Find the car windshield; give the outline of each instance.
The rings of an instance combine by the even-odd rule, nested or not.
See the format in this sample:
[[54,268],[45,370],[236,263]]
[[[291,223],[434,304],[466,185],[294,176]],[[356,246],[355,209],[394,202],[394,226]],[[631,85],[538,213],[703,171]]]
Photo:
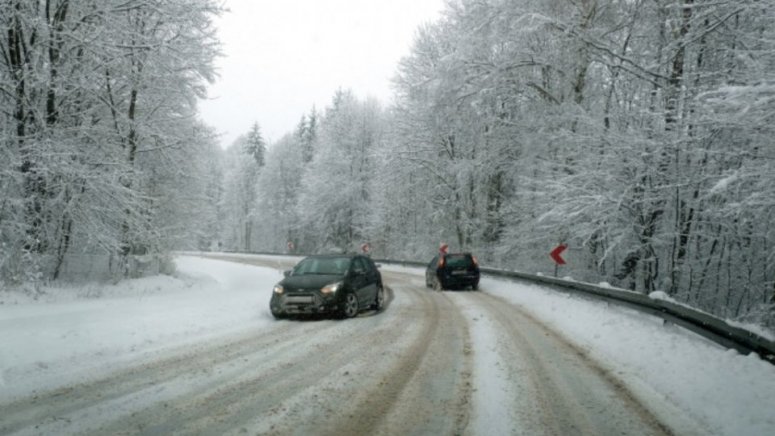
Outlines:
[[351,260],[347,257],[318,257],[316,258],[306,258],[294,267],[292,274],[293,276],[302,275],[318,274],[323,275],[344,275],[347,271],[350,265]]
[[472,265],[472,260],[470,256],[466,254],[452,254],[446,256],[446,262],[449,267],[468,267]]

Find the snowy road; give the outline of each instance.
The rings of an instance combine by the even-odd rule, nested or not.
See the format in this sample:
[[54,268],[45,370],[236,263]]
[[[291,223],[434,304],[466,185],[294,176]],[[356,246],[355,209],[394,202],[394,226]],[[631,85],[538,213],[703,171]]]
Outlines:
[[[0,434],[452,434],[597,435],[620,434],[706,434],[709,430],[657,406],[660,398],[630,391],[617,375],[595,363],[584,350],[572,344],[519,306],[486,292],[435,292],[425,288],[423,277],[407,270],[382,268],[389,295],[384,312],[368,312],[349,320],[274,321],[263,315],[267,301],[242,301],[247,310],[221,332],[167,346],[77,382],[64,383],[52,390],[36,389],[32,395],[18,395],[9,402],[0,400]],[[287,263],[245,258],[241,261],[283,269]],[[199,260],[198,267],[222,262]],[[250,295],[237,294],[234,304]],[[217,295],[210,301],[215,308]]]

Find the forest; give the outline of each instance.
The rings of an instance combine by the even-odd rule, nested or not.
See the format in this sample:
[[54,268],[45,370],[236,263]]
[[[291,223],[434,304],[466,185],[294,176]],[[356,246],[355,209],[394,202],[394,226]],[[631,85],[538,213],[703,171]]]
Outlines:
[[48,281],[82,272],[84,258],[105,262],[112,277],[140,274],[149,256],[167,260],[171,250],[186,249],[306,254],[336,250],[355,250],[369,242],[373,257],[426,261],[446,242],[453,251],[474,251],[483,265],[529,272],[553,273],[549,251],[560,242],[569,245],[561,275],[646,293],[661,292],[676,300],[725,318],[775,327],[775,144],[775,0],[449,0],[441,19],[417,29],[414,45],[396,68],[393,102],[358,97],[345,88],[335,92],[328,106],[301,114],[297,128],[270,145],[261,136],[260,121],[223,152],[212,130],[196,118],[196,99],[203,95],[219,47],[210,19],[222,11],[209,0],[141,1],[3,0],[0,72],[3,146],[0,150],[0,276],[5,284]]

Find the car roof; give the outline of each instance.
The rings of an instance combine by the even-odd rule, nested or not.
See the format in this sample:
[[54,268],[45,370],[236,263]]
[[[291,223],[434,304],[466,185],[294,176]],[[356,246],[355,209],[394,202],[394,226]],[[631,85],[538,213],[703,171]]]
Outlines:
[[348,258],[360,257],[361,255],[353,253],[328,253],[324,254],[318,254],[308,255],[307,258],[335,258],[350,257]]

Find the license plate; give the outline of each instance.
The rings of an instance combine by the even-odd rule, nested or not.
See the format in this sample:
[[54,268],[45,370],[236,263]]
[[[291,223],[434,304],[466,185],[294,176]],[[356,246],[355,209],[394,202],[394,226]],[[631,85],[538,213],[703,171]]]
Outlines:
[[458,270],[456,271],[452,271],[451,274],[454,275],[463,275],[467,274],[467,271],[463,270]]
[[311,296],[290,296],[286,297],[286,303],[297,304],[305,304],[312,303],[313,301],[313,297]]

